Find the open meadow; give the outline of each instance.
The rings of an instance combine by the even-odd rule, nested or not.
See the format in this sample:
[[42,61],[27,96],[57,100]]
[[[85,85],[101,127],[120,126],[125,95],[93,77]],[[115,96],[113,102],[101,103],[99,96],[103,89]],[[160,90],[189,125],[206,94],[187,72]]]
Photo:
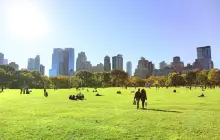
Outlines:
[[[98,93],[105,96],[95,96],[91,88],[88,93],[85,88],[82,92],[85,96],[86,100],[80,101],[73,101],[68,99],[69,95],[79,93],[74,89],[47,90],[50,95],[45,99],[42,90],[33,89],[30,95],[20,94],[20,90],[6,90],[0,94],[0,140],[56,140],[72,140],[76,139],[83,140],[114,140],[118,139],[133,140],[137,139],[144,140],[220,140],[220,89],[209,89],[205,91],[205,98],[198,97],[201,93],[201,88],[191,90],[184,88],[177,88],[177,93],[172,92],[173,88],[146,89],[148,97],[148,110],[137,110],[133,102],[134,93],[130,93],[134,88],[123,89],[119,88],[107,88],[105,89],[98,89]],[[116,90],[121,90],[122,94],[116,94]]]

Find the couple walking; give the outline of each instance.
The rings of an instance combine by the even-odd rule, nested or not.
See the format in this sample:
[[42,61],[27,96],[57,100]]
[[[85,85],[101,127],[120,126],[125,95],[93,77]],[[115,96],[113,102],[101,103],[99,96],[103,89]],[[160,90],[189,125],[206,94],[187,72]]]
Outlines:
[[136,100],[137,109],[139,109],[139,103],[141,99],[142,105],[143,110],[145,105],[145,100],[147,100],[147,97],[145,89],[142,89],[141,92],[139,88],[138,90],[135,94],[134,98],[134,102]]

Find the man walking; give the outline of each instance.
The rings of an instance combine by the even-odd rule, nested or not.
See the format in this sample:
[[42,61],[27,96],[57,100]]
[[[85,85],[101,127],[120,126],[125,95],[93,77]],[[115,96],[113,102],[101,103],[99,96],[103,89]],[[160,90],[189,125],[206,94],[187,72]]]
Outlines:
[[135,101],[136,99],[137,109],[139,109],[139,102],[141,97],[141,93],[139,88],[138,90],[135,94],[134,99]]
[[142,108],[144,109],[145,104],[145,100],[147,100],[147,97],[145,89],[142,89],[141,92],[141,96],[140,97],[142,104]]

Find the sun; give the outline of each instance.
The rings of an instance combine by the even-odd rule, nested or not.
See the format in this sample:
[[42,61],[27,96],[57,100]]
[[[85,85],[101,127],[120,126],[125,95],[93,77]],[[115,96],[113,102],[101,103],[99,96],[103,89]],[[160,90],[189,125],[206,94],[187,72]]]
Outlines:
[[17,0],[19,1],[13,0],[9,0],[9,1],[6,5],[5,9],[6,25],[6,30],[9,35],[19,39],[32,40],[37,40],[46,36],[49,31],[50,26],[49,26],[44,14],[40,8],[39,4],[36,3],[36,1],[30,0]]

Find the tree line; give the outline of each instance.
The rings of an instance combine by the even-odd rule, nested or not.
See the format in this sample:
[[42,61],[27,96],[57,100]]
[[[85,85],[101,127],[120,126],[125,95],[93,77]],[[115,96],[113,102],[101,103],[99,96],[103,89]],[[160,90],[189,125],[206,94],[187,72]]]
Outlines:
[[48,77],[43,75],[38,71],[19,70],[17,71],[13,68],[8,65],[2,65],[0,68],[0,86],[6,88],[16,89],[24,87],[35,88],[62,88],[85,87],[142,87],[147,84],[150,86],[154,86],[156,85],[164,87],[165,86],[190,86],[194,85],[199,86],[209,86],[220,85],[220,70],[214,69],[209,71],[205,70],[201,71],[189,71],[184,74],[175,73],[171,73],[167,76],[151,76],[145,79],[141,79],[137,77],[129,77],[125,71],[119,70],[113,70],[109,72],[92,73],[87,71],[81,71],[77,72],[75,76],[67,77],[69,76],[58,76]]

